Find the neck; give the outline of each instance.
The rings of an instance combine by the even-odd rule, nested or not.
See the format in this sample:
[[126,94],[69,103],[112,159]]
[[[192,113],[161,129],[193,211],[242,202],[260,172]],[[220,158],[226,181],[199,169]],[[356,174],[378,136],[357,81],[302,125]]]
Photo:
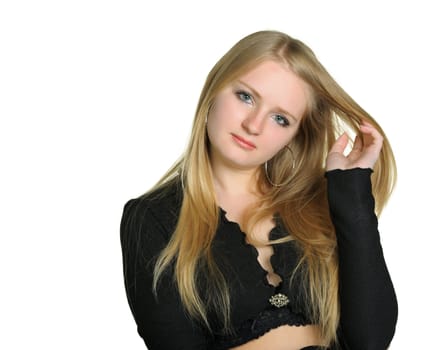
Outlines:
[[255,194],[258,192],[257,187],[257,169],[236,169],[225,166],[218,164],[217,166],[213,165],[212,168],[214,185],[217,193],[221,192],[230,195],[237,196],[235,195]]

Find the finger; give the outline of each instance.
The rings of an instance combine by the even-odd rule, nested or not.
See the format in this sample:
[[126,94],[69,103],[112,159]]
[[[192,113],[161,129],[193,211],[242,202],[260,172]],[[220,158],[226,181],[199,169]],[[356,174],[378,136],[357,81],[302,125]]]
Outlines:
[[375,126],[368,121],[364,119],[361,120],[361,125],[370,126],[370,127],[374,127]]
[[356,135],[352,149],[352,152],[358,152],[362,151],[363,145],[362,137],[358,135]]
[[361,155],[363,150],[363,143],[362,138],[360,135],[356,135],[353,146],[350,152],[347,157],[349,160],[349,161],[353,162],[357,160]]
[[363,119],[361,122],[360,128],[361,132],[363,132],[364,136],[364,140],[366,144],[370,144],[374,142],[374,140],[378,141],[384,139],[378,130],[375,125],[372,124],[368,121]]
[[362,125],[361,124],[360,129],[364,136],[364,147],[367,147],[366,148],[375,146],[376,147],[381,147],[383,142],[383,137],[376,128],[370,125]]
[[334,153],[343,153],[348,143],[348,137],[346,133],[343,133],[336,141],[329,151],[329,154]]

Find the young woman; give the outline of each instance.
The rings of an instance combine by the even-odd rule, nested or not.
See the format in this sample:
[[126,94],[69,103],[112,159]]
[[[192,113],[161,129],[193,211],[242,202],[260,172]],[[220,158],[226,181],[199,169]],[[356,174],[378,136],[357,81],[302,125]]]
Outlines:
[[[331,77],[318,61],[310,49],[301,42],[277,31],[261,31],[243,38],[226,53],[209,73],[198,104],[189,145],[182,157],[151,191],[127,203],[124,209],[121,230],[125,283],[129,303],[141,336],[150,350],[167,349],[223,349],[254,350],[342,349],[379,350],[387,349],[394,334],[397,317],[397,301],[381,248],[376,216],[380,213],[394,186],[396,172],[394,159],[389,143],[380,127]],[[349,148],[350,133],[357,135]]]

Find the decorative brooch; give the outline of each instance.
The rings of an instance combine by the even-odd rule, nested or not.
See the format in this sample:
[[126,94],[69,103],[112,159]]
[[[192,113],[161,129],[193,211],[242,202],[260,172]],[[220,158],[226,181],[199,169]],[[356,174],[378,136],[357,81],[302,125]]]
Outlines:
[[270,297],[269,300],[270,304],[278,308],[280,308],[286,306],[290,301],[287,296],[281,293],[279,293]]

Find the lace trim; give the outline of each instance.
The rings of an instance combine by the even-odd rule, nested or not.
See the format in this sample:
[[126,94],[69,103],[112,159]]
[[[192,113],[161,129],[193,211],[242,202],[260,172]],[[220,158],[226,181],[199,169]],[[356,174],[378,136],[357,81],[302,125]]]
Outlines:
[[[243,246],[248,248],[252,253],[255,259],[253,263],[260,271],[261,282],[268,288],[273,289],[280,288],[283,283],[283,279],[277,286],[270,284],[267,277],[268,273],[264,268],[258,261],[258,257],[259,253],[255,246],[247,242],[247,237],[245,232],[243,232],[238,223],[234,221],[228,220],[226,211],[223,208],[219,207],[222,219],[226,224],[231,225],[235,227],[235,232],[238,232],[240,234],[241,240]],[[273,219],[275,225],[271,229],[269,233],[269,240],[273,240],[275,235],[276,238],[280,238],[277,231],[280,230],[280,226],[279,219],[275,215]],[[282,278],[282,276],[278,270],[278,266],[275,262],[277,255],[277,251],[275,246],[272,246],[273,250],[273,253],[270,258],[270,263],[273,270],[275,274]]]
[[234,335],[228,336],[217,336],[215,343],[216,345],[214,349],[221,350],[226,349],[244,344],[252,340],[260,337],[271,330],[284,325],[295,326],[303,326],[311,324],[311,323],[303,314],[295,313],[288,306],[278,309],[267,309],[260,313],[256,318],[247,320],[236,330]]

